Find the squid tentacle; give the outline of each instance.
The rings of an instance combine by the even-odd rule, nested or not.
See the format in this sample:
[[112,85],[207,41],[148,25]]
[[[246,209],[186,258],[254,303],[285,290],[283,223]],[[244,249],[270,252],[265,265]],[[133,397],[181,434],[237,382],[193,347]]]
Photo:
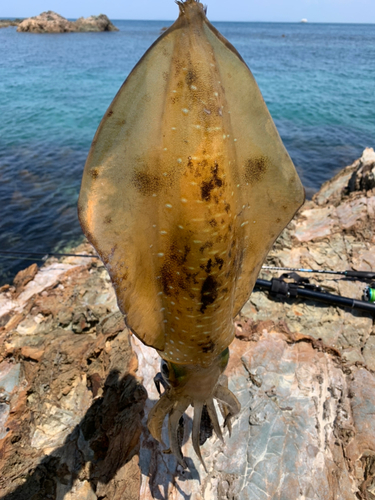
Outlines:
[[175,407],[174,406],[169,414],[168,430],[170,450],[176,457],[178,462],[184,469],[188,467],[183,457],[178,441],[178,429],[179,421],[182,416],[189,405],[190,401],[183,399],[178,401]]
[[209,416],[215,432],[217,436],[223,444],[225,442],[224,441],[217,415],[213,400],[212,398],[211,398],[206,401],[206,405]]
[[215,388],[214,396],[217,400],[225,405],[229,411],[229,412],[225,418],[224,427],[229,426],[231,418],[235,416],[240,412],[241,406],[238,400],[234,394],[227,388],[223,386],[219,385]]
[[194,413],[192,433],[192,441],[194,450],[203,466],[207,474],[207,469],[205,463],[201,454],[199,440],[201,419],[204,403],[200,401],[196,401],[194,404]]
[[163,423],[166,417],[170,412],[174,405],[174,401],[171,400],[166,391],[160,398],[150,411],[148,418],[147,425],[150,432],[153,438],[160,442],[164,447],[165,445],[162,439],[162,429]]

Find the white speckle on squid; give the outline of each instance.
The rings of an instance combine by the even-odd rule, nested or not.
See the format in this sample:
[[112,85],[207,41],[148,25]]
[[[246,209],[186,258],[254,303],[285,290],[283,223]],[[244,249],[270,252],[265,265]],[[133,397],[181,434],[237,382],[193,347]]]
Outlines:
[[183,198],[181,198],[181,202],[183,203],[187,203],[187,199]]
[[167,148],[165,146],[164,151],[167,151]]
[[167,233],[168,232],[163,230],[161,231],[160,232],[161,235],[166,235]]
[[165,254],[161,252],[157,254],[159,257],[163,257],[164,255]]
[[181,345],[184,345],[184,343],[180,341],[177,342]]
[[177,161],[178,163],[182,163],[182,159],[180,158],[178,158]]
[[219,94],[216,92],[214,92],[214,96],[217,97]]
[[164,311],[166,309],[164,307],[160,309],[160,312]]
[[234,142],[237,142],[237,139],[234,139]]
[[163,295],[163,292],[158,292],[157,296],[158,294],[158,296]]
[[167,320],[163,320],[163,323],[167,323],[168,321]]
[[171,127],[171,130],[176,130],[176,127]]
[[180,225],[178,225],[178,228],[183,229],[184,229],[184,227]]
[[171,289],[175,288],[173,286],[169,286],[170,290]]
[[197,124],[198,125],[195,125],[196,130],[197,129],[201,129],[201,126]]
[[184,114],[188,114],[189,112],[190,111],[186,108],[183,108],[182,111]]
[[149,248],[152,248],[153,246],[153,244],[151,244]]
[[195,267],[188,267],[189,270],[195,270]]
[[153,193],[152,196],[155,197],[157,196],[156,193]]
[[193,240],[193,243],[196,244],[200,244],[203,242],[200,240]]
[[175,302],[171,301],[171,305],[175,305]]
[[240,186],[240,184],[237,184],[237,188],[241,187]]
[[242,227],[248,224],[249,222],[250,221],[246,221],[242,223],[241,226]]
[[172,328],[170,328],[171,333],[172,332],[174,332],[176,331]]
[[167,172],[163,172],[163,176],[167,176],[168,175]]
[[180,318],[176,316],[175,319],[179,321],[180,319]]
[[156,228],[156,225],[155,224],[151,227]]
[[205,108],[204,107],[204,112],[207,114],[211,114],[211,111]]
[[[191,184],[189,185],[197,185],[197,183],[193,181],[189,183]],[[192,219],[195,220],[197,219]],[[203,219],[202,218],[202,220],[203,220]]]
[[174,344],[174,342],[171,338],[170,343],[173,344]]
[[192,287],[192,290],[197,291],[201,290],[200,289],[195,287]]
[[172,90],[173,93],[177,93],[177,90]]
[[168,203],[164,205],[168,208],[172,208],[172,205]]
[[257,221],[253,221],[254,225],[256,222]]
[[224,133],[223,135],[223,139],[226,139],[226,135]]
[[204,202],[201,200],[196,200],[195,199],[196,203],[202,204]]
[[193,85],[192,85],[189,87],[193,90],[197,90],[197,87]]

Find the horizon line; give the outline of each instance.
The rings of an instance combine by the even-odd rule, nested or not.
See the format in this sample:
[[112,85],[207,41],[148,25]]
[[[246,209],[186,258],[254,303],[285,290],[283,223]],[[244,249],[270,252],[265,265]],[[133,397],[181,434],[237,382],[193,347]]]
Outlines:
[[[303,17],[301,20],[297,21],[296,20],[290,21],[281,21],[259,20],[230,20],[208,19],[212,23],[218,22],[229,23],[263,23],[286,24],[331,24],[354,25],[374,25],[375,23],[367,22],[351,22],[329,21],[312,21],[302,22]],[[159,22],[174,23],[176,19],[132,19],[118,18],[106,16],[112,21],[116,21],[153,22]],[[26,19],[40,15],[39,13],[35,16],[21,17],[23,16],[11,16],[1,17],[0,15],[0,20],[5,20]],[[75,20],[79,18],[73,17],[66,17],[66,19]]]

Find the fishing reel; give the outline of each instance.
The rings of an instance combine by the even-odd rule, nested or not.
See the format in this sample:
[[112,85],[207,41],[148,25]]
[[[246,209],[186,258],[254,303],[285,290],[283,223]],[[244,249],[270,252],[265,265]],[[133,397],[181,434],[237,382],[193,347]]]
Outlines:
[[371,303],[375,303],[375,282],[374,282],[370,284],[372,285],[366,287],[363,292],[363,296],[362,299],[367,302]]

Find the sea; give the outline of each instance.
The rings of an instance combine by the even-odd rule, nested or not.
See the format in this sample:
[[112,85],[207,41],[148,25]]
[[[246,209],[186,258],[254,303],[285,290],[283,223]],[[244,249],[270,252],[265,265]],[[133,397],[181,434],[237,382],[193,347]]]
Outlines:
[[[169,21],[136,21],[114,20],[119,32],[52,34],[17,33],[14,27],[0,29],[0,285],[10,282],[17,272],[32,263],[33,257],[29,255],[19,258],[1,252],[39,252],[43,254],[66,251],[83,240],[76,207],[84,163],[94,134],[101,118],[121,85],[137,61],[160,34],[162,28],[171,25]],[[375,147],[375,24],[341,24],[217,22],[212,24],[237,48],[254,75],[285,145],[295,164],[310,197],[328,179],[360,156],[364,147]]]

